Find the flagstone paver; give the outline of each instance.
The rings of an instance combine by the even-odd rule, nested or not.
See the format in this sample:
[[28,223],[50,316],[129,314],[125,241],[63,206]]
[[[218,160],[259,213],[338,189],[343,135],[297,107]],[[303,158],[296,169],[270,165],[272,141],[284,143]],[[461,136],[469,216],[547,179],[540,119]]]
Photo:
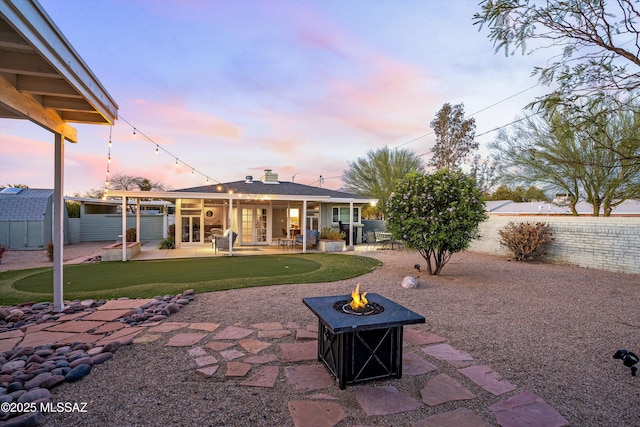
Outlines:
[[116,300],[110,300],[101,306],[96,309],[99,310],[109,310],[128,309],[132,309],[141,307],[144,305],[156,301],[153,299],[120,299]]
[[101,326],[106,323],[102,321],[90,321],[78,320],[76,321],[72,321],[54,324],[50,327],[45,329],[46,331],[61,332],[70,332],[79,333],[86,332]]
[[0,340],[2,340],[10,338],[14,338],[18,337],[21,338],[24,336],[24,332],[18,329],[10,331],[8,331],[0,333]]
[[277,322],[269,322],[265,323],[260,323],[252,324],[251,327],[261,330],[279,330],[283,329],[283,327],[281,323]]
[[4,339],[0,340],[0,353],[2,353],[13,349],[16,345],[22,341],[22,337],[14,337],[16,338],[12,338]]
[[535,425],[549,427],[564,427],[570,425],[568,421],[542,399],[532,391],[526,391],[513,396],[505,401],[500,401],[493,404],[489,408],[496,416],[498,424],[502,427],[525,427]]
[[196,357],[194,360],[198,367],[202,367],[215,364],[219,363],[215,356],[209,355],[205,355],[207,356]]
[[448,344],[437,344],[420,348],[427,354],[440,360],[451,361],[472,361],[473,357],[467,353],[461,351],[454,348]]
[[457,370],[461,373],[489,392],[497,396],[504,393],[514,390],[516,388],[512,384],[505,380],[500,380],[500,375],[488,366],[484,365],[478,365]]
[[442,343],[447,341],[447,339],[438,335],[431,333],[420,331],[414,328],[405,328],[403,332],[403,340],[411,345],[422,345],[437,344]]
[[199,357],[208,355],[208,353],[201,347],[196,347],[188,350],[188,354],[193,357]]
[[236,345],[236,343],[224,342],[214,341],[216,342],[211,342],[206,344],[205,347],[215,351],[219,351],[232,347]]
[[122,309],[118,310],[98,310],[83,317],[82,320],[84,321],[89,320],[112,321],[122,317],[126,317],[133,314],[133,310],[129,309]]
[[188,325],[188,328],[191,329],[201,330],[203,331],[212,332],[216,330],[220,327],[220,323],[206,323],[200,322],[202,323],[192,323]]
[[318,334],[317,332],[309,331],[305,329],[296,329],[296,340],[316,339],[318,338]]
[[47,328],[52,325],[52,323],[46,322],[47,323],[35,324],[34,324],[27,326],[26,330],[24,330],[25,334],[26,334],[39,331]]
[[321,427],[332,427],[338,423],[346,417],[346,413],[338,403],[332,402],[298,401],[289,401],[288,408],[293,420],[295,427],[304,427],[308,426]]
[[250,377],[240,383],[240,385],[244,386],[263,387],[270,388],[274,387],[276,381],[279,374],[280,368],[277,366],[263,366],[257,373]]
[[60,341],[65,339],[71,336],[75,336],[75,333],[63,332],[41,331],[31,333],[27,333],[19,345],[23,347],[31,346],[35,347],[47,344],[53,344]]
[[165,322],[153,327],[148,328],[148,332],[154,333],[157,332],[162,333],[167,332],[171,332],[185,327],[189,324],[180,322]]
[[[458,409],[444,413],[431,416],[419,422],[412,424],[412,427],[488,427],[492,427],[472,411],[466,408],[458,408]],[[535,424],[530,426],[533,427]]]
[[252,339],[243,339],[239,341],[240,346],[250,353],[256,354],[272,345],[271,343],[264,342]]
[[119,322],[109,322],[97,328],[94,332],[96,334],[104,334],[122,329],[128,326],[127,324]]
[[124,343],[129,341],[133,341],[136,336],[146,330],[146,328],[142,327],[135,326],[126,328],[116,331],[110,335],[104,337],[104,338],[97,342],[97,345],[105,345],[110,342],[117,341]]
[[186,347],[191,346],[195,344],[207,336],[207,334],[201,333],[181,333],[171,337],[165,346],[174,347]]
[[325,367],[318,364],[314,365],[305,365],[285,367],[285,375],[290,383],[292,384],[297,391],[305,392],[317,390],[330,387],[336,383]]
[[202,376],[206,378],[211,378],[217,371],[219,367],[218,365],[214,365],[206,367],[197,369],[196,372],[197,373]]
[[288,343],[280,345],[280,349],[284,360],[292,362],[298,361],[311,360],[316,360],[318,356],[317,345],[317,341],[308,341],[310,342],[294,343]]
[[163,335],[145,333],[144,335],[138,336],[133,339],[133,342],[143,344],[153,342],[163,337],[161,336]]
[[402,364],[402,373],[406,375],[418,375],[430,372],[437,370],[436,366],[428,362],[414,352],[403,353]]
[[283,329],[279,329],[281,330],[259,330],[257,336],[262,339],[279,339],[291,335],[291,331]]
[[253,329],[242,328],[237,326],[229,326],[217,334],[210,339],[217,340],[223,340],[242,339],[255,332]]
[[246,363],[238,362],[228,362],[226,365],[225,377],[242,377],[246,376],[251,369],[252,365]]
[[430,406],[436,406],[446,402],[460,400],[467,400],[477,398],[474,394],[456,380],[445,374],[440,374],[429,380],[424,388],[420,390],[421,397],[423,402]]
[[246,354],[242,352],[234,349],[230,350],[220,351],[220,356],[226,361],[228,362],[238,358],[246,356],[244,355]]
[[264,364],[276,361],[279,358],[274,354],[265,354],[263,355],[251,356],[244,359],[245,363],[258,364]]
[[104,338],[105,334],[94,334],[82,333],[78,333],[60,340],[59,339],[58,343],[67,345],[75,343],[95,343]]
[[410,411],[417,409],[424,405],[419,401],[406,394],[401,392],[396,388],[392,386],[381,386],[377,387],[363,386],[356,389],[355,395],[358,402],[368,416],[375,415],[387,415]]

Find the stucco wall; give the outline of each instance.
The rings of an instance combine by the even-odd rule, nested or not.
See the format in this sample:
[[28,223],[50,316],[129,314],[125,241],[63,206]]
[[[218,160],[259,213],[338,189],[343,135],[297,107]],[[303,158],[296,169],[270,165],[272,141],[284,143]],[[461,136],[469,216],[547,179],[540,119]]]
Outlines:
[[523,215],[492,215],[480,225],[481,239],[471,243],[470,250],[496,254],[511,255],[510,251],[500,245],[498,231],[511,221],[516,222],[544,222],[549,224],[556,240],[548,247],[547,254],[544,258],[547,262],[566,264],[617,272],[632,273],[640,273],[640,217],[590,217]]

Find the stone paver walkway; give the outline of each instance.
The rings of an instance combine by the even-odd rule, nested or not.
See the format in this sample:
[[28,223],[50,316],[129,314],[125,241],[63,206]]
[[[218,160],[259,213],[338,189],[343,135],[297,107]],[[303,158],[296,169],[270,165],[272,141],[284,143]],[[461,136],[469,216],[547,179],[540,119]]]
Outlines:
[[[232,381],[240,386],[274,388],[279,378],[304,398],[286,402],[294,427],[319,426],[331,427],[352,418],[351,426],[359,425],[361,416],[385,416],[456,402],[457,409],[430,416],[412,425],[416,427],[438,426],[481,427],[496,425],[504,427],[535,426],[561,427],[570,425],[560,414],[532,391],[518,390],[490,366],[476,364],[472,356],[449,345],[446,338],[412,327],[404,327],[403,375],[424,383],[417,395],[409,395],[392,385],[380,385],[374,381],[353,386],[355,402],[347,404],[325,392],[339,386],[323,364],[317,360],[317,325],[280,324],[276,322],[255,324],[244,327],[234,325],[222,327],[220,323],[192,323],[164,321],[132,327],[117,321],[149,301],[145,300],[113,300],[91,313],[77,313],[61,317],[56,321],[0,333],[0,353],[18,347],[85,342],[103,346],[112,342],[139,345],[163,339],[168,350],[187,352],[193,361],[193,374],[218,381]],[[464,404],[477,400],[477,390],[500,399],[487,408],[493,419],[485,419]],[[453,366],[455,378],[441,371],[444,365]],[[345,406],[362,408],[361,414],[346,410]],[[279,342],[290,336],[294,336],[294,342]]]

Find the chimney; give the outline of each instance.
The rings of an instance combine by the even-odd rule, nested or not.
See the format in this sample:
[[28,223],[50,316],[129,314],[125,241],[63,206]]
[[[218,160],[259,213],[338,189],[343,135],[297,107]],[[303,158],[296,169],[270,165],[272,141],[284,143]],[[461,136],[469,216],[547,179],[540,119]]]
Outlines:
[[266,184],[279,184],[278,178],[278,174],[277,173],[273,173],[271,169],[266,169],[264,170],[264,174],[261,178],[261,181]]

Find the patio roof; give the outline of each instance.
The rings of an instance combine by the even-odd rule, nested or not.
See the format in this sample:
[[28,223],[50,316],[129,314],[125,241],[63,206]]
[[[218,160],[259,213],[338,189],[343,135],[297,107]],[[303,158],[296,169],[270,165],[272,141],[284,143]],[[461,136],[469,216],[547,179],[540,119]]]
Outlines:
[[0,118],[27,119],[55,133],[63,135],[70,142],[77,142],[77,132],[68,122],[96,124],[113,124],[117,117],[118,106],[41,6],[34,0],[20,1],[0,0]]
[[[17,119],[27,119],[54,133],[54,206],[64,206],[64,141],[77,142],[77,131],[68,122],[91,124],[112,124],[117,118],[118,106],[41,6],[36,0],[0,0],[0,118]],[[53,216],[54,265],[53,290],[54,310],[63,311],[63,232],[64,222],[62,209],[56,209]]]

